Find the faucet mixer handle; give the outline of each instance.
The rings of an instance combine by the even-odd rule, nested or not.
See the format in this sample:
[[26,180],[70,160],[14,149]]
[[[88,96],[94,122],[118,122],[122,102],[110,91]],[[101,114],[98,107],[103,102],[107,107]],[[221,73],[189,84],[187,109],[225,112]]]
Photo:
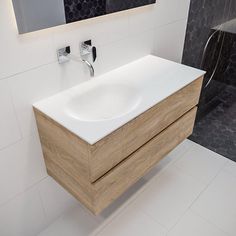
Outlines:
[[93,46],[92,49],[93,62],[95,62],[97,58],[97,51],[96,47]]
[[85,57],[84,56],[92,54],[93,60],[93,62],[95,62],[97,57],[97,51],[96,47],[92,46],[92,40],[88,40],[83,42],[80,44],[80,51],[81,57]]
[[58,49],[57,52],[57,56],[59,64],[62,64],[70,61],[70,58],[68,56],[71,52],[70,46],[66,46],[66,47]]

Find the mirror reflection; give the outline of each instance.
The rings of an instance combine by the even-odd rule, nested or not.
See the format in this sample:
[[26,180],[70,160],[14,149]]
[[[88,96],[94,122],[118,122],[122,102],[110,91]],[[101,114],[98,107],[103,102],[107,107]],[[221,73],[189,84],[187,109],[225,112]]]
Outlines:
[[155,3],[156,0],[94,0],[30,0],[12,0],[16,17],[19,33],[25,33],[68,23],[74,22],[91,18],[112,13],[120,11],[138,7]]

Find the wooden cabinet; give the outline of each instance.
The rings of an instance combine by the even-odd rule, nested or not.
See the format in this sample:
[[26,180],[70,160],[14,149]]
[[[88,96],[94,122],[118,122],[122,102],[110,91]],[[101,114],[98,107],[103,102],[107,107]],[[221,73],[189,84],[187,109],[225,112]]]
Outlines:
[[95,144],[91,145],[81,139],[39,111],[35,109],[36,118],[45,160],[48,172],[51,176],[92,211],[95,215],[100,212],[124,192],[128,188],[146,173],[160,160],[191,134],[195,119],[202,82],[202,78],[200,78],[179,91],[167,98],[114,132]]

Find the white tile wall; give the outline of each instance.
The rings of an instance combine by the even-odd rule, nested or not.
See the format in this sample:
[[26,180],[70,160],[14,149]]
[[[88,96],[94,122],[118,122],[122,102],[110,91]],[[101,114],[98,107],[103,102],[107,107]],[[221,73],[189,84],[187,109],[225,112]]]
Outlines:
[[0,198],[0,206],[2,205],[10,199],[32,186],[47,176],[40,146],[38,135],[35,132],[35,134],[24,139],[0,151],[0,187],[1,191]]
[[10,95],[9,97],[10,91],[8,81],[0,81],[0,122],[0,149],[1,149],[20,140],[21,138],[21,133],[19,128],[17,119],[12,102],[12,99]]
[[186,27],[187,23],[187,19],[182,19],[173,23],[163,26],[158,27],[155,31],[155,38],[154,53],[159,56],[168,59],[178,62],[181,62],[185,37]]
[[52,46],[52,39],[50,36],[50,31],[45,30],[45,31],[28,34],[19,36],[16,28],[16,24],[13,12],[12,4],[11,0],[1,0],[0,5],[0,9],[2,9],[0,16],[0,31],[1,39],[0,39],[2,56],[0,58],[0,79],[17,73],[20,73],[29,69],[43,65],[53,61],[54,59],[54,54]]
[[34,235],[54,218],[59,216],[64,210],[75,204],[75,200],[51,179],[47,177],[32,110],[32,103],[43,98],[87,80],[89,76],[88,71],[82,64],[71,62],[66,65],[61,66],[56,63],[56,49],[62,46],[71,45],[73,53],[78,53],[78,45],[81,40],[92,39],[98,48],[98,59],[95,65],[96,73],[101,74],[148,54],[153,53],[179,62],[182,54],[189,3],[190,0],[159,0],[155,6],[149,6],[89,20],[18,36],[11,0],[0,0],[0,7],[1,11],[0,18],[0,43],[1,47],[0,68],[0,193],[0,235]]

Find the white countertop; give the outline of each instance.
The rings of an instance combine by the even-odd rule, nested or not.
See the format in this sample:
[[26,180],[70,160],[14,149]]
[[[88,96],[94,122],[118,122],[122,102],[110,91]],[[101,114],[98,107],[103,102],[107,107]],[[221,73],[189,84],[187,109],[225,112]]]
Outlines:
[[[157,57],[149,55],[105,74],[92,79],[79,85],[36,103],[33,106],[84,140],[92,145],[133,119],[163,100],[205,74],[204,71],[196,69],[176,63]],[[102,86],[105,85],[119,85],[135,88],[142,99],[139,102],[131,111],[112,119],[89,121],[79,119],[67,112],[68,108],[68,104],[72,97],[79,94],[83,94],[97,86]],[[96,95],[91,99],[96,99]]]

